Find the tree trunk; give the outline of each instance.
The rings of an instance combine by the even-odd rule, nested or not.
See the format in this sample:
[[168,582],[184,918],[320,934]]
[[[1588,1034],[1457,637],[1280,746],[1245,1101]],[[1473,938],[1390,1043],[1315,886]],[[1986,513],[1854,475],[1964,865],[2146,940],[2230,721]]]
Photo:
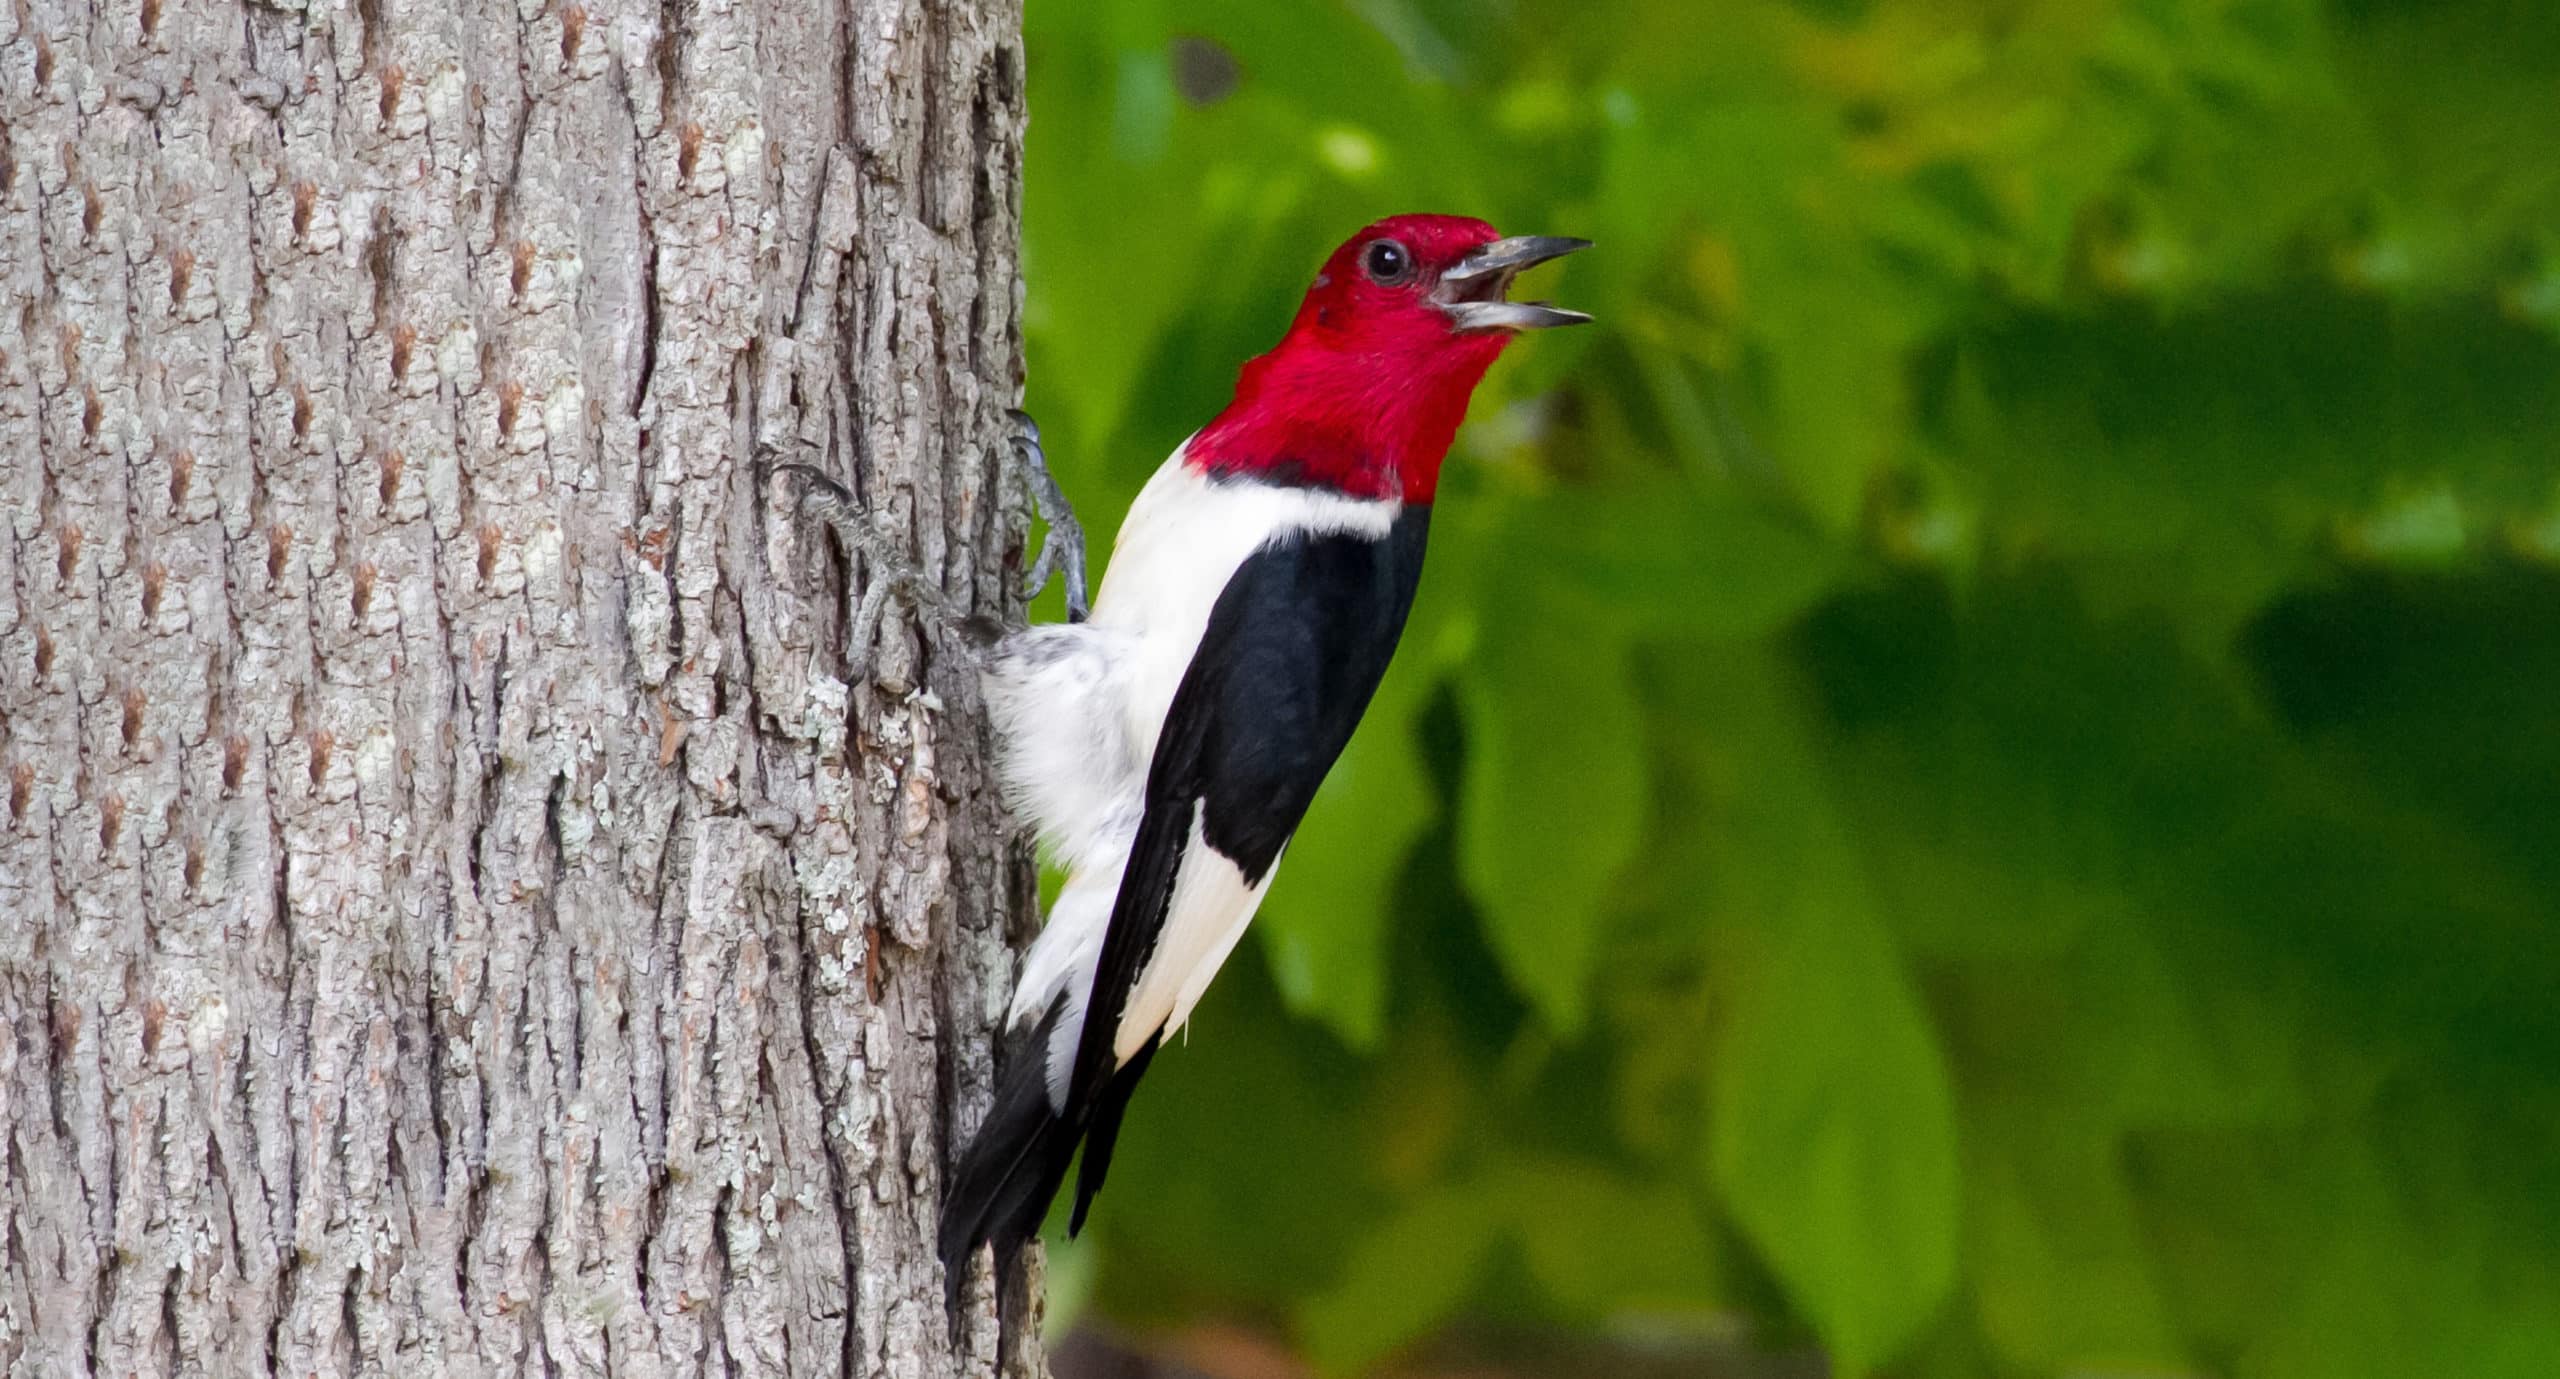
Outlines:
[[981,765],[986,735],[970,670],[902,612],[870,647],[848,647],[847,593],[874,575],[753,471],[760,444],[857,483],[880,533],[966,608],[1016,617],[1023,507],[1002,439],[1019,374],[1015,261],[1024,77],[1017,0],[354,0],[19,0],[0,9],[0,635],[0,1236],[0,1358],[10,1374],[1038,1374],[1034,1315],[1001,1338],[982,1282],[953,1345],[931,1242],[943,1161],[982,1101],[1008,928],[1028,918],[1033,872]]

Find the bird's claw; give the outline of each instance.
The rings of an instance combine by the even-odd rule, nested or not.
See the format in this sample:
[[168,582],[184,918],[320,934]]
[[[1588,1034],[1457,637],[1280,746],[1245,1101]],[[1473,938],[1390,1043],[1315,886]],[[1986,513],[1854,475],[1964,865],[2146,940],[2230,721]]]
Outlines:
[[846,644],[858,657],[866,657],[880,630],[891,595],[904,597],[911,606],[955,627],[966,623],[966,610],[956,609],[947,595],[889,545],[886,539],[869,525],[867,511],[853,492],[814,466],[802,463],[771,463],[769,456],[759,455],[757,466],[769,475],[793,478],[804,486],[798,507],[823,521],[853,551],[864,557],[870,576],[855,604]]
[[1070,623],[1082,623],[1088,616],[1086,552],[1082,530],[1073,510],[1048,467],[1036,422],[1025,412],[1013,409],[1007,415],[1017,428],[1012,440],[1027,474],[1033,503],[1048,529],[1026,579],[1024,598],[1035,598],[1055,575],[1064,576],[1067,617]]

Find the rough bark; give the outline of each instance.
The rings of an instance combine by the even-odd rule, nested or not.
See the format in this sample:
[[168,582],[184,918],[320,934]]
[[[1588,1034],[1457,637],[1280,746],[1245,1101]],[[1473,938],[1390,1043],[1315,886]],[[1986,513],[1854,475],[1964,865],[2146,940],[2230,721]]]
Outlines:
[[930,1239],[946,1148],[985,1097],[986,1033],[1032,874],[981,769],[984,731],[968,670],[907,615],[852,649],[846,596],[872,573],[753,473],[759,443],[858,482],[882,535],[966,607],[1012,615],[1024,520],[1000,416],[1019,388],[1015,250],[1024,83],[1017,0],[277,0],[9,0],[0,11],[0,790],[0,1354],[10,1374],[1037,1374],[1034,1340],[1000,1336],[981,1284],[953,1350]]

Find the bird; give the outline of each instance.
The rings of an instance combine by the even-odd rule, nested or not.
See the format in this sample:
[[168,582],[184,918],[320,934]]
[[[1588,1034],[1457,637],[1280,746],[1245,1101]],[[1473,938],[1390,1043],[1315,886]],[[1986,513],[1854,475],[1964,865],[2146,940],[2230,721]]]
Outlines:
[[1104,1181],[1131,1094],[1168,1036],[1182,1029],[1264,898],[1292,835],[1381,682],[1417,591],[1441,466],[1480,379],[1520,332],[1589,322],[1587,314],[1508,297],[1520,271],[1589,246],[1580,238],[1502,235],[1479,218],[1409,213],[1371,223],[1328,255],[1275,348],[1243,364],[1231,402],[1165,459],[1129,509],[1087,616],[1073,588],[1069,622],[1027,626],[996,641],[979,668],[1005,794],[1067,877],[1023,962],[1004,1018],[992,1104],[947,1180],[937,1244],[954,1297],[978,1247],[991,1244],[1000,1279],[1038,1232],[1082,1143],[1069,1234],[1079,1232]]

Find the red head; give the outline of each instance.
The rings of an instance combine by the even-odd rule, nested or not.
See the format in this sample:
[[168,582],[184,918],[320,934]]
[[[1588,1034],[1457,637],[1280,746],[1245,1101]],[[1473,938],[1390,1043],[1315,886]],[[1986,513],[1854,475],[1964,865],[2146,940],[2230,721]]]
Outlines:
[[1378,221],[1338,247],[1325,263],[1279,346],[1244,365],[1234,401],[1189,443],[1188,460],[1208,472],[1264,475],[1331,487],[1362,497],[1432,502],[1442,461],[1478,382],[1517,331],[1587,321],[1589,317],[1540,304],[1509,302],[1505,295],[1513,275],[1531,265],[1586,246],[1586,241],[1539,237],[1503,238],[1482,220],[1412,213]]

